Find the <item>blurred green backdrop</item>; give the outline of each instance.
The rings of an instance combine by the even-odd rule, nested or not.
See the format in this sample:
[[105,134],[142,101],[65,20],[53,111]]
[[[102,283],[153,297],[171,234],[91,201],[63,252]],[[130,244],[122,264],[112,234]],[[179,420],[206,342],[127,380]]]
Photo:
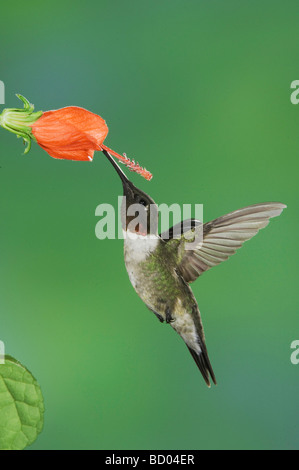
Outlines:
[[96,223],[95,208],[102,202],[115,204],[122,185],[106,159],[98,152],[92,164],[53,160],[35,144],[28,156],[22,156],[22,141],[0,129],[1,251],[1,340],[6,343],[6,351],[27,365],[41,385],[46,402],[45,429],[31,449],[285,449],[298,448],[298,366],[290,364],[291,342],[298,338],[298,255],[296,251],[298,228],[298,183],[299,107],[290,103],[290,83],[298,78],[298,1],[230,0],[199,1],[70,1],[43,3],[35,1],[2,4],[0,79],[6,84],[6,107],[19,106],[14,93],[22,93],[40,109],[54,109],[69,105],[82,106],[105,117],[110,129],[106,144],[137,159],[155,174],[151,184],[134,174],[131,179],[160,203],[203,203],[205,221],[250,204],[273,200],[287,203],[288,209],[226,263],[208,272],[192,286],[202,312],[210,355],[219,385],[208,391],[183,341],[168,327],[159,323],[133,291],[124,268],[122,240],[97,240],[94,231]]

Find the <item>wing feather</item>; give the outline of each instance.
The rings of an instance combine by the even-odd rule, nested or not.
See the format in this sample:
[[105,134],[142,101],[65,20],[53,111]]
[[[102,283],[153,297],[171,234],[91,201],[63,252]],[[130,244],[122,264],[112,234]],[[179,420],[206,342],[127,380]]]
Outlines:
[[[271,217],[278,217],[286,206],[280,203],[271,202],[249,206],[230,213],[205,224],[195,220],[189,221],[189,226],[191,230],[186,231],[178,238],[177,234],[180,227],[183,227],[183,223],[175,225],[175,230],[170,229],[169,233],[176,234],[176,241],[178,245],[178,251],[181,259],[178,270],[186,282],[192,282],[204,272],[226,260],[232,255],[242,246],[244,242],[250,239],[257,234],[259,230],[267,226]],[[188,245],[192,236],[202,235],[200,243],[191,249]]]

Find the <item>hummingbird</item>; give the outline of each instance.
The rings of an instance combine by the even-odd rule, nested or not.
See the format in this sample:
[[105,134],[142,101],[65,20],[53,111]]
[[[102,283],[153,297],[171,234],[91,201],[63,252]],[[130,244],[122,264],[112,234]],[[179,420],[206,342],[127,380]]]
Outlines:
[[[267,226],[271,217],[278,217],[287,206],[278,202],[256,204],[235,211],[204,224],[200,220],[192,219],[182,222],[162,233],[158,234],[158,222],[159,216],[158,207],[152,198],[132,183],[107,151],[102,150],[115,169],[121,180],[123,188],[123,199],[121,211],[122,226],[124,233],[124,259],[129,278],[137,294],[162,323],[166,322],[181,336],[192,356],[208,387],[211,387],[211,379],[216,386],[216,378],[209,358],[201,316],[198,305],[190,285],[206,271],[228,259],[232,255],[248,240],[255,236],[259,230]],[[143,210],[143,215],[136,224],[136,213]],[[193,239],[192,248],[189,244]]]

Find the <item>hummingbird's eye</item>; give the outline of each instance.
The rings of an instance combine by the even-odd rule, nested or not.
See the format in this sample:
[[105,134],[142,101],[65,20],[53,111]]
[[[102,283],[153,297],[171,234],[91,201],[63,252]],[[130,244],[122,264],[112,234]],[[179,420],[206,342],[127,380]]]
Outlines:
[[143,199],[140,199],[139,201],[139,205],[140,204],[144,206],[147,206],[147,202]]

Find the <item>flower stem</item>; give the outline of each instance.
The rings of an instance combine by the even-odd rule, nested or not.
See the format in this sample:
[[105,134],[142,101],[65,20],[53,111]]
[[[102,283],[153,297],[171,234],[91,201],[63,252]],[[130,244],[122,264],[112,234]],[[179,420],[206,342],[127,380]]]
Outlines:
[[31,147],[31,141],[36,140],[32,132],[31,125],[37,121],[41,117],[43,113],[42,111],[38,112],[34,112],[34,106],[26,98],[19,94],[15,95],[23,102],[25,108],[21,109],[16,108],[4,109],[0,116],[0,126],[22,138],[27,145],[24,154],[28,153]]

